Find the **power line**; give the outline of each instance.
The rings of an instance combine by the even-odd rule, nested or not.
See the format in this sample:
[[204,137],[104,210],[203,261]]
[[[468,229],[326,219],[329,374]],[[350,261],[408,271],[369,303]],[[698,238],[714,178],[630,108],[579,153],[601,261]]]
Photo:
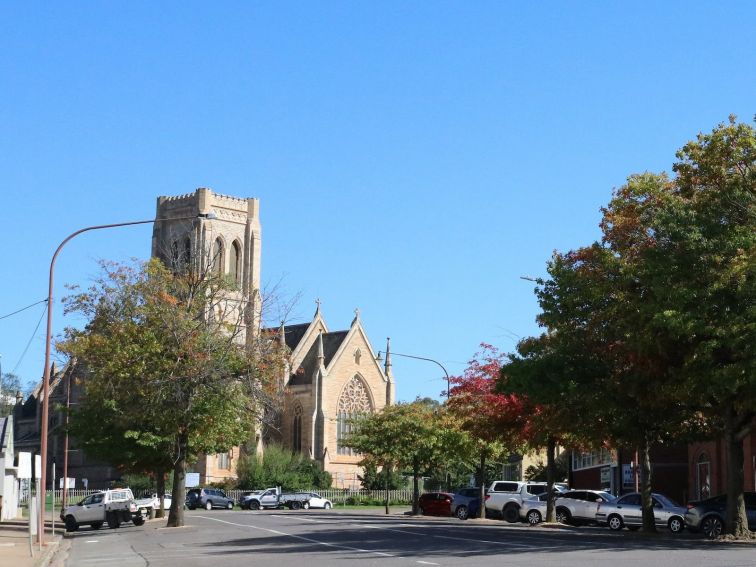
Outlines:
[[[36,334],[45,315],[46,309],[43,309],[39,320],[23,352],[22,353],[20,358],[13,370],[13,374],[15,374],[17,370],[24,358]],[[46,298],[43,302],[47,302]],[[41,301],[37,303],[42,303]]]
[[41,303],[45,303],[47,302],[47,298],[44,299],[40,301],[39,301],[8,314],[3,316],[0,316],[0,320],[7,318],[11,316],[19,313],[25,310],[37,305]]

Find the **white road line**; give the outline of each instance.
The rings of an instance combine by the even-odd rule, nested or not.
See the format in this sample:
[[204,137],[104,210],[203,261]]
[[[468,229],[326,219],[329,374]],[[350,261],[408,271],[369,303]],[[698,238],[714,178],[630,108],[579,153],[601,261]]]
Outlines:
[[431,565],[439,565],[441,564],[435,563],[424,561],[419,560],[416,562],[420,564]]
[[99,543],[99,540],[87,540],[86,543]]
[[246,524],[235,523],[211,517],[201,516],[194,516],[201,518],[240,527],[256,529],[304,541],[315,544],[333,548],[337,548],[386,557],[401,557],[394,554],[383,552],[364,549],[338,544],[334,544],[320,541],[302,536],[287,533],[267,528]]
[[[325,521],[321,520],[313,519],[309,518],[299,517],[298,520],[307,522],[316,523],[326,523]],[[291,515],[271,514],[269,515],[273,517],[286,518],[291,518]]]

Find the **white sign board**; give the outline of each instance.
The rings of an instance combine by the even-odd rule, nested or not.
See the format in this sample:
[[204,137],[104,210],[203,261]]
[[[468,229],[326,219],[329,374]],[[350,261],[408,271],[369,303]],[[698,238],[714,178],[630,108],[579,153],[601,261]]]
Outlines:
[[611,467],[606,466],[606,467],[601,468],[600,473],[600,482],[602,485],[605,484],[609,484],[611,481]]
[[191,488],[199,486],[200,482],[200,473],[186,473],[185,481],[185,485],[187,488]]
[[70,477],[68,478],[65,487],[64,484],[64,479],[61,477],[59,480],[59,488],[61,489],[65,488],[70,489],[74,489],[75,487],[75,478]]
[[39,455],[34,455],[34,478],[36,479],[40,479],[41,475],[41,456]]
[[19,452],[18,457],[18,479],[32,479],[32,454],[29,452]]

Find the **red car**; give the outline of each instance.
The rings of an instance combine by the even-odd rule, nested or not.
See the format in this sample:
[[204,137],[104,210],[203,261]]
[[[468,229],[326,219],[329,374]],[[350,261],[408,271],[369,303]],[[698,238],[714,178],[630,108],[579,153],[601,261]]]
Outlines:
[[421,514],[428,515],[451,516],[451,505],[454,495],[450,493],[440,492],[432,492],[422,494],[419,499],[419,507]]

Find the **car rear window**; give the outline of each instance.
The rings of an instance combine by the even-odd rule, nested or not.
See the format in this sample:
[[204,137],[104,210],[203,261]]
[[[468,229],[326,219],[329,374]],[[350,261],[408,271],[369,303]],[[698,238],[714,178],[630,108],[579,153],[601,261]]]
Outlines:
[[518,491],[518,484],[515,482],[498,482],[494,484],[493,491],[496,492],[514,492]]
[[547,485],[528,485],[527,490],[530,494],[538,495],[543,493],[547,491]]

